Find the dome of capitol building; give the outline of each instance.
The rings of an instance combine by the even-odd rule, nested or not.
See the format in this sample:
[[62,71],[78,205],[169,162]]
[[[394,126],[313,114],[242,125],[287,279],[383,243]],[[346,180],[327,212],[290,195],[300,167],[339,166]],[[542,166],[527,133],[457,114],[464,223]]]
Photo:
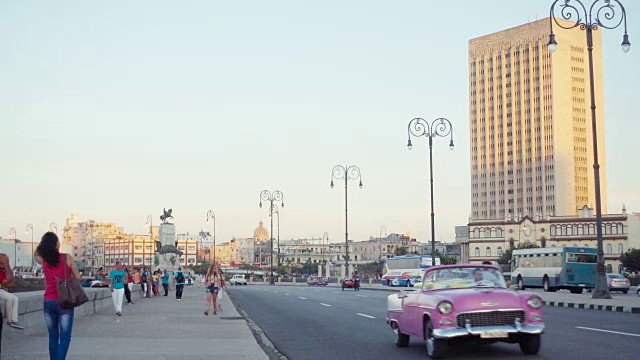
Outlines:
[[253,240],[256,241],[264,241],[269,240],[269,233],[267,229],[263,226],[263,221],[259,221],[259,225],[254,231],[253,236]]

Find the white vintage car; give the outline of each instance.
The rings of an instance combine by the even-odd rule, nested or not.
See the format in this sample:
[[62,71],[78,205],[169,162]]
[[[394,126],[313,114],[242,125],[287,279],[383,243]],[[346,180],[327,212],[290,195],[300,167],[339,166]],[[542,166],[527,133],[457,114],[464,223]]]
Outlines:
[[239,274],[235,274],[229,281],[229,284],[232,285],[247,285],[247,281],[244,275]]

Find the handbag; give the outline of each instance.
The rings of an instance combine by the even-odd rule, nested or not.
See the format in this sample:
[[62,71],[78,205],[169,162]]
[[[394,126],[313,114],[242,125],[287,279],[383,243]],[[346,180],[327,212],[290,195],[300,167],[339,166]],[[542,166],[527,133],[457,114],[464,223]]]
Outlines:
[[78,280],[71,276],[67,277],[66,253],[65,256],[65,261],[63,265],[63,279],[56,278],[59,305],[63,308],[74,308],[80,306],[89,300]]

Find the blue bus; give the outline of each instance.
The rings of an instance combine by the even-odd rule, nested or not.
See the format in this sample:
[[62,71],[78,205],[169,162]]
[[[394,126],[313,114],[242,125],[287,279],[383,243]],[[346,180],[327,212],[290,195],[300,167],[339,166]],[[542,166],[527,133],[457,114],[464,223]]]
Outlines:
[[[383,274],[381,280],[383,285],[392,286],[413,286],[413,280],[421,279],[425,269],[432,266],[432,257],[423,255],[405,255],[386,259],[383,268]],[[440,266],[440,256],[435,256],[435,264]]]
[[523,290],[527,287],[542,287],[544,291],[551,292],[561,289],[566,289],[573,293],[579,294],[585,289],[595,288],[597,259],[597,249],[585,247],[551,247],[513,250],[511,263],[512,267],[511,278],[519,290]]

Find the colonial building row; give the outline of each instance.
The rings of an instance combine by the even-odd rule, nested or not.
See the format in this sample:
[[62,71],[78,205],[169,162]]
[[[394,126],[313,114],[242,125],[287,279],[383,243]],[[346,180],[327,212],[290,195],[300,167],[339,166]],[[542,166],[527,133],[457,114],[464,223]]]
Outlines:
[[[485,261],[497,261],[505,250],[516,247],[525,242],[533,243],[541,247],[597,247],[596,225],[595,216],[592,209],[585,206],[578,210],[578,216],[548,216],[544,218],[539,216],[532,218],[528,216],[520,217],[509,217],[499,220],[472,220],[468,225],[456,227],[456,242],[462,246],[462,261],[474,263]],[[631,248],[640,248],[640,213],[628,214],[624,206],[620,214],[605,214],[602,218],[603,245],[606,265],[610,271],[618,271],[620,267],[620,255]]]

